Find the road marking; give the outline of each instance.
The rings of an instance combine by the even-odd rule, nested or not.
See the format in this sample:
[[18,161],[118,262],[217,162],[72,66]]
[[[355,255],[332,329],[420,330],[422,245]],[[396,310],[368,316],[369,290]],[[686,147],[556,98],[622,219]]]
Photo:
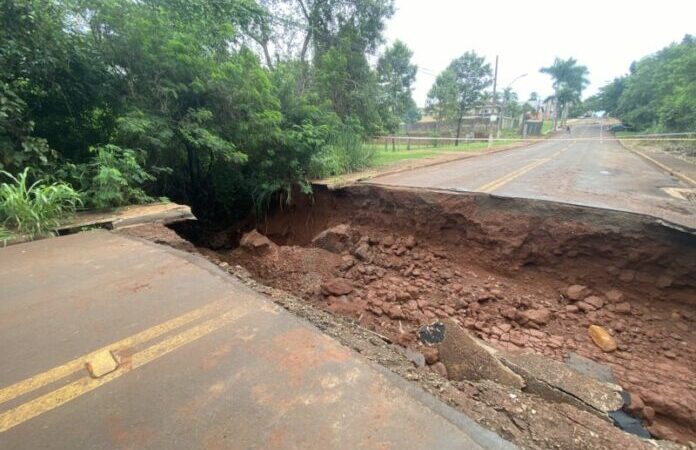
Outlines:
[[69,362],[32,377],[16,383],[0,390],[0,404],[8,401],[49,384],[85,368],[86,363],[104,352],[114,351],[122,348],[131,347],[147,342],[168,332],[181,327],[214,311],[222,307],[223,302],[218,301],[189,312],[136,334],[77,358]]
[[535,160],[531,163],[525,166],[490,182],[476,188],[475,191],[486,193],[490,193],[499,188],[519,177],[529,172],[535,168],[554,158],[571,146],[571,144],[556,152],[549,157],[538,160]]
[[673,175],[681,179],[692,186],[696,186],[696,181],[688,176],[680,172],[675,170],[668,166],[660,162],[640,151],[635,149],[629,149],[638,154],[649,161],[666,171],[671,175]]
[[193,342],[247,315],[250,310],[246,307],[236,307],[220,316],[206,321],[138,352],[132,355],[129,362],[122,365],[119,369],[100,378],[94,378],[86,376],[55,390],[20,405],[12,409],[0,414],[0,434],[22,423],[65,404],[76,398],[120,377],[125,374],[157,359],[185,345]]

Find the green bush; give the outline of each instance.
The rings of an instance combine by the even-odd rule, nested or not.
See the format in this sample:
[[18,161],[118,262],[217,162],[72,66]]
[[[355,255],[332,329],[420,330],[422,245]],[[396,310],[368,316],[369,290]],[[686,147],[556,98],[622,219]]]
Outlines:
[[4,226],[16,229],[19,233],[28,235],[32,237],[49,234],[59,225],[61,221],[73,214],[78,206],[82,204],[79,193],[74,190],[69,184],[61,183],[45,184],[44,180],[38,180],[29,186],[29,168],[26,168],[15,177],[6,171],[0,171],[1,174],[9,178],[12,182],[0,184],[0,221]]
[[365,145],[363,135],[358,127],[354,125],[344,125],[330,135],[327,140],[327,143],[321,151],[315,153],[311,161],[309,173],[311,177],[317,178],[354,172],[366,167],[370,165],[375,153],[373,146]]
[[142,168],[142,158],[136,151],[129,149],[124,149],[115,145],[105,145],[94,148],[95,156],[92,162],[88,166],[88,172],[89,182],[85,194],[88,205],[98,209],[121,206],[136,203],[147,203],[153,201],[153,198],[147,195],[141,187],[145,183],[154,180],[154,177]]

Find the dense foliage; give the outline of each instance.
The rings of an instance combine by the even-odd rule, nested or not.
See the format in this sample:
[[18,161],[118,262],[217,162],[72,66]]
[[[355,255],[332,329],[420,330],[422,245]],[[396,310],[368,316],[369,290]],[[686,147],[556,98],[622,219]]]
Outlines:
[[605,111],[610,115],[620,118],[624,123],[638,130],[671,131],[696,131],[696,38],[687,34],[681,42],[672,44],[663,49],[632,64],[628,75],[617,78],[600,89],[599,93],[585,102],[588,107],[597,111]]
[[289,193],[297,184],[306,190],[308,178],[355,170],[371,158],[359,143],[368,135],[393,130],[416,114],[410,90],[417,69],[410,63],[411,51],[399,41],[385,51],[374,68],[368,62],[383,44],[384,21],[393,13],[392,0],[138,0],[11,0],[0,5],[0,168],[14,175],[31,166],[30,177],[70,184],[80,192],[86,205],[99,208],[143,201],[162,196],[191,204],[198,216],[241,216],[278,191]]

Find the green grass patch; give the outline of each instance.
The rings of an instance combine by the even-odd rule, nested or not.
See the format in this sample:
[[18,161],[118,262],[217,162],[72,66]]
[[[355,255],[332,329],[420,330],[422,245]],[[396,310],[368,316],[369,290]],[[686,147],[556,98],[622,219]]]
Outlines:
[[[390,143],[386,151],[383,144],[365,144],[374,149],[374,155],[372,159],[372,166],[377,167],[385,166],[397,163],[406,160],[415,160],[435,157],[446,154],[459,153],[475,152],[488,149],[488,141],[476,141],[468,143],[460,143],[457,147],[450,143],[444,144],[436,147],[432,145],[411,145],[410,147],[406,144],[397,144],[394,151]],[[512,141],[494,141],[491,147],[498,147],[510,144]]]
[[550,133],[553,129],[553,119],[549,120],[544,120],[542,124],[542,135]]

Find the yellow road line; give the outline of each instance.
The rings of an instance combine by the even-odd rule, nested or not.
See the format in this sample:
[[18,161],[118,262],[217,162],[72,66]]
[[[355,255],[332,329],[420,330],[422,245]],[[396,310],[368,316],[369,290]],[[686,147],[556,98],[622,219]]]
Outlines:
[[0,414],[0,433],[8,430],[26,421],[56,408],[117,378],[159,358],[185,345],[195,341],[245,316],[249,312],[249,308],[237,307],[215,318],[206,321],[149,347],[132,355],[130,363],[100,378],[83,377],[69,384],[20,405],[12,409]]
[[634,152],[653,163],[664,170],[673,175],[680,178],[688,184],[693,185],[691,186],[696,186],[696,181],[685,174],[675,170],[640,151],[635,149],[630,149]]
[[558,151],[547,158],[536,160],[529,164],[512,172],[490,182],[480,186],[475,189],[477,192],[490,193],[499,188],[519,177],[525,174],[555,157],[570,147],[570,145]]
[[477,191],[482,192],[489,193],[498,188],[504,185],[527,172],[549,160],[549,158],[545,158],[547,159],[536,160],[530,164],[529,164],[506,175],[481,186],[476,189]]
[[223,302],[218,301],[191,311],[168,321],[106,346],[42,373],[9,386],[0,390],[0,404],[49,384],[85,368],[85,363],[101,352],[116,350],[141,344],[158,337],[168,332],[183,326],[212,312],[222,307]]

